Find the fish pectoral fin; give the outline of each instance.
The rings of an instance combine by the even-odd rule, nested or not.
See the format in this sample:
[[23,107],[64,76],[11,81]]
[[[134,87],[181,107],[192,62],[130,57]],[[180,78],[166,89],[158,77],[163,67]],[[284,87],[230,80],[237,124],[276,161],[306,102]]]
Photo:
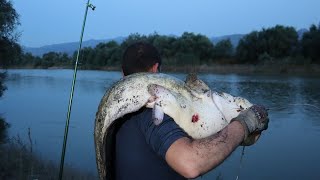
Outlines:
[[156,97],[153,108],[152,115],[153,120],[155,125],[159,125],[163,120],[164,116],[164,108],[167,108],[171,106],[169,105],[175,104],[177,100],[175,94],[167,88],[157,84],[149,84],[148,87],[148,91],[150,95]]
[[152,118],[155,125],[159,125],[163,120],[164,116],[164,113],[161,107],[161,106],[156,103],[155,102],[152,112]]
[[148,108],[153,108],[155,104],[155,102],[149,102],[144,106]]
[[149,97],[147,102],[145,106],[148,108],[153,108],[155,104],[158,97],[152,95],[152,96]]

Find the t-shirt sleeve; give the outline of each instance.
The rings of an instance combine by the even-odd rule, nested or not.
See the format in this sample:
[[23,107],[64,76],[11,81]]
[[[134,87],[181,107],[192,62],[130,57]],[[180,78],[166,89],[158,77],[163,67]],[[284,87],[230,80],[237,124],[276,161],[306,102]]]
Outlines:
[[188,136],[175,122],[170,116],[166,115],[165,115],[163,120],[159,125],[155,125],[152,119],[152,109],[147,109],[143,114],[142,118],[138,121],[139,127],[143,135],[145,136],[147,144],[149,144],[154,151],[155,152],[163,158],[165,159],[165,156],[168,149],[171,145],[173,143],[177,140],[183,137],[188,137]]

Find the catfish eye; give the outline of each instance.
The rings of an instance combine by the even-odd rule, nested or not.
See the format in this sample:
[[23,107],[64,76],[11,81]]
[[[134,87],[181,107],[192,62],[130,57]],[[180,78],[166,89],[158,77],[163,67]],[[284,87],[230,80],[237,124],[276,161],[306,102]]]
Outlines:
[[206,90],[205,94],[206,93],[207,93],[207,97],[213,97],[211,90]]
[[206,93],[210,90],[207,89],[202,89],[203,93]]

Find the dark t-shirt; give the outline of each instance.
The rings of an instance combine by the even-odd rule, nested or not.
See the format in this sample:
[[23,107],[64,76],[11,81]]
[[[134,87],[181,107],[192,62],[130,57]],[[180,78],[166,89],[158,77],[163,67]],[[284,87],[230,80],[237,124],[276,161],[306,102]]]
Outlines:
[[118,131],[116,137],[115,176],[117,180],[135,179],[144,180],[184,179],[186,179],[174,171],[165,161],[165,154],[173,142],[182,137],[186,137],[187,135],[169,116],[165,115],[163,122],[159,125],[154,125],[152,118],[152,109],[145,108],[139,113],[132,115],[128,119],[121,127]]

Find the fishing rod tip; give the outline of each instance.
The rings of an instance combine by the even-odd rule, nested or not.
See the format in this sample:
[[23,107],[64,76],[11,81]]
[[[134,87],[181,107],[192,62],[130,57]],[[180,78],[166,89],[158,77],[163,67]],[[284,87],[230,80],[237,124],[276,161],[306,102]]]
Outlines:
[[96,7],[97,6],[95,6],[92,4],[88,4],[88,8],[89,7],[94,11]]

